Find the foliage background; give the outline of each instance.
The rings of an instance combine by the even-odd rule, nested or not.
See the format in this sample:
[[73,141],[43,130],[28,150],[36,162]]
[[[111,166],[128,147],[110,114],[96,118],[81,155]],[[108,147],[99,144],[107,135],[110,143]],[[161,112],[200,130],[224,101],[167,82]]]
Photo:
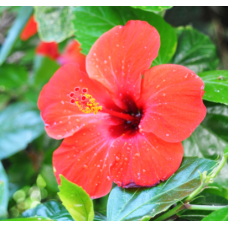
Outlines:
[[[4,182],[4,197],[0,201],[0,219],[35,216],[40,209],[39,215],[50,219],[65,220],[71,220],[72,218],[64,207],[59,203],[58,188],[52,169],[52,154],[61,142],[48,137],[44,130],[44,126],[37,108],[37,98],[42,87],[54,73],[58,67],[57,63],[45,57],[35,55],[35,49],[40,39],[37,35],[24,42],[17,37],[10,42],[15,44],[11,45],[7,59],[0,67],[0,180]],[[64,48],[71,35],[75,34],[77,39],[82,43],[83,53],[87,54],[90,48],[90,43],[95,41],[100,35],[111,28],[116,24],[124,24],[130,17],[137,17],[142,20],[150,20],[153,16],[159,27],[159,17],[163,17],[175,30],[178,40],[176,49],[156,59],[155,63],[160,64],[166,62],[170,62],[184,65],[194,70],[204,79],[208,91],[205,95],[205,103],[208,109],[208,114],[204,121],[188,139],[183,142],[185,149],[185,156],[206,158],[216,160],[223,151],[228,143],[228,101],[227,90],[228,71],[214,73],[202,73],[203,71],[228,70],[228,7],[174,7],[164,11],[157,12],[153,15],[146,11],[142,14],[139,9],[131,9],[133,16],[124,13],[130,10],[126,7],[117,7],[110,10],[114,12],[104,11],[105,16],[112,22],[100,27],[93,27],[90,23],[93,17],[86,17],[91,8],[68,8],[63,13],[63,21],[71,21],[70,26],[61,25],[53,28],[55,32],[48,32],[49,26],[44,22],[50,22],[53,18],[43,18],[46,14],[47,7],[40,7],[35,10],[37,20],[41,20],[39,35],[47,41],[54,39],[59,42],[60,50]],[[20,7],[0,7],[0,47],[6,42],[6,38],[9,33],[17,33],[20,23],[15,27],[15,21],[19,19],[27,21],[34,8],[26,9],[27,19]],[[228,205],[228,164],[224,168],[213,184],[219,188],[205,190],[200,198],[196,200],[195,204]],[[108,196],[93,201],[96,214],[95,220],[104,220],[107,210],[107,204]],[[210,213],[206,211],[182,211],[176,219],[183,220],[200,220]],[[163,46],[161,52],[165,52],[169,46],[169,41],[166,37],[162,43]],[[222,75],[223,77],[218,87],[214,87],[213,81]],[[112,196],[119,197],[118,190],[116,186],[112,192]],[[114,220],[118,218],[108,212],[109,219]],[[101,15],[100,9],[98,8],[91,13]],[[169,37],[171,41],[176,39],[170,31]],[[144,215],[138,215],[129,219],[140,219]],[[160,34],[169,31],[169,27],[164,31],[158,29]],[[1,52],[0,63],[4,57]],[[119,15],[126,15],[121,20]]]

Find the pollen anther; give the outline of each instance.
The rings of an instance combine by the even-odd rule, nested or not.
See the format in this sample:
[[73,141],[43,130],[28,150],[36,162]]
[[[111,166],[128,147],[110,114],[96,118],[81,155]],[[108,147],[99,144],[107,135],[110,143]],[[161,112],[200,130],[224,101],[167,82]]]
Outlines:
[[77,93],[71,92],[69,96],[72,98],[70,101],[72,104],[76,104],[80,110],[81,111],[85,113],[92,113],[97,114],[99,110],[100,111],[102,110],[102,106],[98,106],[99,104],[100,103],[96,103],[94,97],[93,99],[92,95],[88,94],[88,90],[87,88],[83,88],[80,94],[80,89],[79,87],[75,87],[74,91]]

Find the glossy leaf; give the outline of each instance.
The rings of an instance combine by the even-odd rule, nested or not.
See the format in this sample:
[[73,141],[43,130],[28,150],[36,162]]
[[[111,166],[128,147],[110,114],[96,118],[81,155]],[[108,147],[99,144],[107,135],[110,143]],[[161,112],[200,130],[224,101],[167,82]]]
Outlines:
[[[206,192],[204,192],[202,193],[196,197],[196,199],[191,202],[191,204],[202,205],[212,205],[217,206],[228,205],[228,200],[220,196]],[[179,220],[199,221],[200,221],[205,217],[211,213],[211,211],[205,210],[182,210],[182,211],[178,213]]]
[[25,103],[14,103],[9,106],[0,113],[0,124],[1,128],[0,135],[0,159],[6,158],[19,151],[26,148],[27,144],[31,142],[34,139],[41,135],[44,131],[43,121],[42,120],[39,113],[35,107]]
[[73,8],[70,6],[35,6],[35,18],[38,24],[38,33],[41,39],[42,40],[48,42],[54,41],[58,43],[73,35],[74,31],[74,27],[72,21],[74,17],[73,12]]
[[221,103],[228,105],[228,97],[227,93],[228,87],[228,71],[223,70],[219,70],[217,71],[209,71],[203,72],[198,74],[203,80],[205,84],[205,93],[203,97],[203,99],[214,102]]
[[154,12],[158,12],[168,9],[172,8],[172,6],[131,6],[131,7],[140,9],[145,11]]
[[[195,156],[207,158],[212,159],[218,159],[218,156],[222,157],[224,149],[225,149],[228,143],[228,107],[224,105],[215,105],[207,109],[207,114],[204,120],[197,128],[192,134],[189,138],[184,141],[183,142],[185,156]],[[218,175],[215,179],[213,184],[218,186],[219,188],[223,187],[228,189],[228,164],[227,162],[221,171],[220,171]]]
[[200,183],[200,177],[199,172],[209,171],[216,166],[216,162],[211,160],[196,158],[184,158],[183,162],[177,172],[173,175],[166,181],[154,187],[150,188],[126,189],[120,188],[117,186],[111,191],[108,202],[107,216],[109,221],[124,220],[140,220],[142,217],[147,216],[153,217],[159,213],[168,209],[170,206],[186,197],[198,187]]
[[202,221],[228,221],[228,206],[226,207],[213,212],[203,219]]
[[172,63],[186,66],[187,67],[197,73],[208,70],[214,70],[217,68],[219,60],[218,59],[216,52],[216,48],[214,44],[212,42],[209,37],[201,33],[189,26],[190,27],[180,27],[177,29],[178,39],[178,43],[177,47],[176,52],[173,58]]
[[22,214],[23,217],[32,217],[39,216],[48,219],[59,221],[73,221],[73,219],[69,213],[64,206],[60,203],[56,201],[49,201],[42,204],[40,204],[34,208],[27,210],[24,212]]
[[81,43],[82,47],[82,53],[87,54],[95,41],[104,33],[112,28],[117,25],[125,25],[128,20],[142,20],[146,21],[156,28],[159,32],[161,41],[161,45],[158,56],[154,62],[154,65],[162,64],[166,63],[171,59],[174,54],[176,49],[177,39],[175,31],[163,18],[151,12],[146,12],[138,9],[134,9],[130,7],[111,7],[107,6],[101,7],[92,7],[86,6],[84,7],[78,7],[74,8],[75,13],[75,17],[74,24],[76,30],[75,33],[77,40]]
[[69,181],[61,175],[60,176],[61,182],[61,186],[59,186],[60,191],[58,194],[63,204],[67,209],[73,218],[77,221],[93,221],[94,217],[93,203],[88,194],[80,187],[73,183]]
[[8,185],[8,178],[5,171],[3,166],[0,160],[0,219],[5,218],[7,214],[7,210],[9,194]]
[[19,87],[21,87],[27,83],[28,78],[28,74],[25,68],[15,65],[8,65],[8,64],[0,67],[0,86],[2,86],[6,89],[16,89]]
[[33,7],[29,6],[22,6],[15,21],[13,25],[10,29],[6,38],[0,50],[0,65],[5,61],[13,47],[16,41],[20,34],[26,23],[30,17],[33,11]]

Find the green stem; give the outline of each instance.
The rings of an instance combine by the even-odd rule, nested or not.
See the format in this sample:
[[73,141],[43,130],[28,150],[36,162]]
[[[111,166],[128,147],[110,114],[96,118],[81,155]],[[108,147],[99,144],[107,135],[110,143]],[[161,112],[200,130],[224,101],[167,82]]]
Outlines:
[[226,206],[222,206],[206,205],[200,205],[186,204],[185,207],[186,209],[191,210],[206,210],[213,211],[221,209],[227,207],[227,204]]
[[155,221],[163,221],[174,215],[181,210],[183,210],[185,208],[183,204],[180,204],[178,205],[164,214],[154,220]]
[[215,178],[221,170],[226,163],[228,158],[228,154],[227,153],[223,155],[225,156],[222,157],[222,159],[214,173],[212,174],[211,178]]

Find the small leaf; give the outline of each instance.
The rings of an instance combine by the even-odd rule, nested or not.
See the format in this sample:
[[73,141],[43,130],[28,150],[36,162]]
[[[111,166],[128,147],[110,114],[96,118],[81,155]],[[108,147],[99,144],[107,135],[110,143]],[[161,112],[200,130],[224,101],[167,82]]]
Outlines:
[[38,85],[38,84],[43,85],[48,82],[49,78],[50,79],[60,66],[54,61],[47,57],[37,55],[34,60],[34,74],[31,80],[32,80],[33,84]]
[[82,187],[80,187],[73,183],[69,181],[64,177],[60,175],[61,182],[61,186],[59,186],[60,191],[58,194],[63,204],[67,209],[73,218],[77,221],[93,221],[94,217],[93,203],[88,194],[84,191]]
[[202,221],[228,221],[228,206],[226,207],[213,212],[203,219]]
[[131,7],[140,9],[145,11],[154,12],[158,12],[168,9],[172,8],[172,6],[131,6]]
[[29,6],[22,6],[15,21],[13,25],[10,29],[6,38],[0,50],[0,66],[4,62],[12,49],[16,41],[25,25],[32,14],[33,10],[33,7]]
[[189,27],[180,27],[177,29],[178,39],[178,43],[177,47],[176,52],[172,61],[172,63],[186,66],[187,67],[196,73],[197,73],[208,70],[214,70],[217,68],[219,60],[216,53],[216,48],[209,38],[209,37],[188,26]]
[[0,135],[0,160],[6,158],[19,151],[27,147],[27,144],[39,136],[44,132],[44,127],[43,122],[37,109],[37,108],[29,104],[23,103],[18,102],[10,105],[0,113],[0,124],[1,128]]
[[209,71],[203,72],[198,74],[203,80],[205,84],[205,93],[203,97],[204,100],[212,101],[213,102],[222,103],[228,105],[228,98],[227,94],[228,86],[228,71],[223,70],[220,70],[216,71]]
[[49,201],[42,204],[40,204],[34,208],[27,210],[24,212],[22,214],[23,217],[32,217],[39,216],[48,219],[59,221],[73,221],[73,219],[69,213],[64,206],[60,203],[56,201]]
[[73,7],[69,6],[35,6],[35,18],[38,24],[38,33],[41,39],[42,40],[48,42],[54,41],[58,43],[73,35],[74,31],[74,27],[72,21],[74,17],[73,12]]
[[8,183],[8,178],[3,166],[0,160],[0,219],[5,218],[6,218],[7,214],[8,200],[9,196]]
[[[228,143],[228,107],[224,105],[215,104],[215,105],[207,108],[207,115],[203,121],[192,134],[190,137],[183,141],[184,150],[185,156],[196,156],[211,159],[216,159],[221,158],[226,147]],[[228,163],[226,163],[223,168],[219,173],[214,180],[213,185],[220,187],[228,188],[228,171],[227,173],[228,167]]]
[[124,25],[130,20],[139,20],[146,21],[157,29],[160,35],[161,45],[158,57],[154,60],[153,65],[163,64],[168,62],[171,59],[175,52],[177,43],[177,37],[174,29],[161,17],[151,12],[147,12],[129,7],[111,7],[107,6],[101,7],[90,7],[87,6],[83,7],[78,7],[74,8],[75,13],[75,17],[74,24],[76,30],[75,33],[77,40],[81,43],[82,47],[82,53],[87,55],[90,49],[94,43],[101,35],[109,30],[115,26],[120,25]]
[[199,172],[210,171],[216,164],[216,162],[210,160],[197,158],[184,158],[180,168],[177,171],[177,172],[164,182],[154,187],[150,188],[127,189],[121,188],[117,186],[111,191],[108,202],[107,216],[109,221],[135,220],[139,220],[146,216],[154,217],[156,215],[168,209],[172,205],[186,197],[191,193],[198,187],[200,183],[200,179]]
[[2,220],[5,221],[54,221],[52,220],[51,219],[38,216],[39,217],[35,217],[23,218],[14,218],[6,220]]

